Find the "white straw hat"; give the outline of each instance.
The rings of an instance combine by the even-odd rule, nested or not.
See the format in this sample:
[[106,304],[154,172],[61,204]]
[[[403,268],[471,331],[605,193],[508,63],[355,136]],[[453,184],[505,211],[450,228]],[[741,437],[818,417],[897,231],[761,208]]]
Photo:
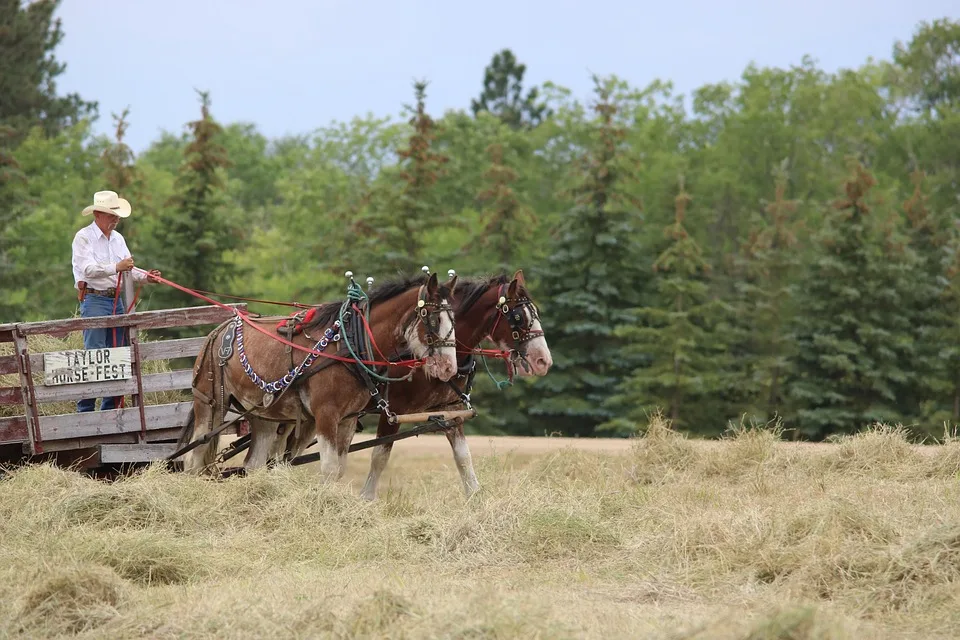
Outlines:
[[91,215],[94,211],[98,211],[124,218],[128,217],[131,212],[131,205],[126,199],[120,198],[116,192],[110,191],[99,191],[94,194],[94,204],[86,207],[82,212],[82,216]]

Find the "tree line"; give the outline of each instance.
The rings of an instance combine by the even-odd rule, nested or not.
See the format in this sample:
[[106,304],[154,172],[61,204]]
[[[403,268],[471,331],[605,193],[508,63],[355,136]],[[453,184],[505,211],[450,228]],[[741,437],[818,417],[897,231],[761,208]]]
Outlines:
[[[165,132],[138,156],[123,141],[132,113],[113,114],[114,135],[93,135],[97,103],[57,94],[55,81],[65,68],[53,55],[62,34],[53,1],[0,0],[0,19],[10,36],[0,39],[0,85],[9,99],[0,102],[0,322],[68,317],[76,311],[69,266],[69,238],[86,221],[77,214],[94,191],[110,187],[132,201],[135,212],[121,227],[139,263],[191,288],[267,299],[310,302],[343,297],[345,269],[381,280],[422,265],[475,277],[523,268],[556,362],[548,376],[498,389],[491,379],[505,376],[495,362],[478,380],[475,430],[521,434],[628,435],[658,407],[682,430],[716,436],[731,422],[781,420],[788,436],[816,440],[877,422],[900,422],[922,436],[937,437],[960,422],[960,231],[956,222],[960,141],[960,23],[944,19],[917,25],[908,41],[894,43],[891,58],[829,73],[807,57],[788,69],[748,66],[736,81],[704,85],[684,101],[666,80],[635,88],[616,76],[596,76],[592,94],[583,98],[554,83],[525,87],[525,68],[510,49],[496,52],[469,107],[431,116],[428,81],[418,79],[400,118],[360,117],[300,135],[267,139],[253,124],[217,122],[215,96],[198,92],[198,116],[179,133]],[[204,304],[170,288],[145,288],[141,309]],[[285,309],[251,304],[254,311],[286,314]]]

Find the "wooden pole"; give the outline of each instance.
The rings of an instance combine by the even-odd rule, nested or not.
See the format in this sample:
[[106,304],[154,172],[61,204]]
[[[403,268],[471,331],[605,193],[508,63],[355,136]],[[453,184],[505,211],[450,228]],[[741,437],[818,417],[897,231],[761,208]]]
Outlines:
[[469,410],[427,412],[397,415],[390,419],[391,424],[398,424],[419,423],[426,422],[432,419],[437,419],[447,421],[461,418],[465,420],[476,417],[477,413],[475,409]]

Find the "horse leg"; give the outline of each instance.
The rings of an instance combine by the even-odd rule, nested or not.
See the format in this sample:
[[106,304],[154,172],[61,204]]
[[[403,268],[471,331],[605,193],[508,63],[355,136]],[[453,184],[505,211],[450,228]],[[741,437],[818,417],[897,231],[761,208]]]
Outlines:
[[463,483],[465,494],[468,499],[478,491],[480,487],[473,467],[471,454],[463,432],[463,418],[457,418],[455,427],[444,432],[451,446],[455,462]]
[[249,417],[250,431],[250,446],[243,464],[246,473],[266,465],[271,454],[276,447],[278,438],[277,431],[277,423],[264,420],[260,418]]
[[342,477],[345,467],[346,452],[341,453],[338,435],[339,416],[329,410],[325,411],[321,410],[315,413],[316,417],[316,434],[321,476],[328,481],[335,481]]
[[[371,461],[370,470],[360,495],[365,499],[371,501],[375,500],[377,496],[379,479],[387,465],[392,451],[393,443],[387,443],[373,448],[371,455]],[[381,413],[377,431],[377,437],[391,435],[397,432],[399,425],[393,425],[389,423],[385,415]]]
[[269,453],[269,465],[273,466],[284,461],[289,440],[293,435],[295,427],[293,423],[284,422],[276,425],[276,437]]
[[[216,460],[216,444],[219,440],[215,438],[206,444],[197,447],[182,456],[183,466],[183,471],[191,474],[198,475],[211,472]],[[213,421],[214,415],[213,406],[195,398],[194,404],[192,429],[188,440],[192,442],[210,433],[214,429]]]

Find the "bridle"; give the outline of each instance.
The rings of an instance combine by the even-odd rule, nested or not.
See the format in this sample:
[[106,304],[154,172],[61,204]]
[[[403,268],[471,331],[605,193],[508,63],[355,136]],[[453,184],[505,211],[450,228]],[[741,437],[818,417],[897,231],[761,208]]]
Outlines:
[[[456,341],[450,337],[455,333],[454,308],[448,301],[442,302],[428,302],[425,291],[421,289],[417,306],[418,322],[422,323],[426,330],[426,342],[428,355],[433,355],[437,350],[449,347],[456,348]],[[450,329],[444,337],[440,335],[442,313],[446,313],[450,323]]]
[[[492,337],[501,319],[505,317],[511,329],[511,335],[514,342],[514,352],[517,358],[528,364],[526,356],[527,344],[535,338],[545,336],[543,329],[537,331],[532,328],[534,321],[540,318],[536,305],[527,297],[508,297],[505,292],[506,284],[501,284],[498,291],[497,311],[494,323],[488,335]],[[529,321],[525,322],[523,311],[525,307],[530,314]]]

